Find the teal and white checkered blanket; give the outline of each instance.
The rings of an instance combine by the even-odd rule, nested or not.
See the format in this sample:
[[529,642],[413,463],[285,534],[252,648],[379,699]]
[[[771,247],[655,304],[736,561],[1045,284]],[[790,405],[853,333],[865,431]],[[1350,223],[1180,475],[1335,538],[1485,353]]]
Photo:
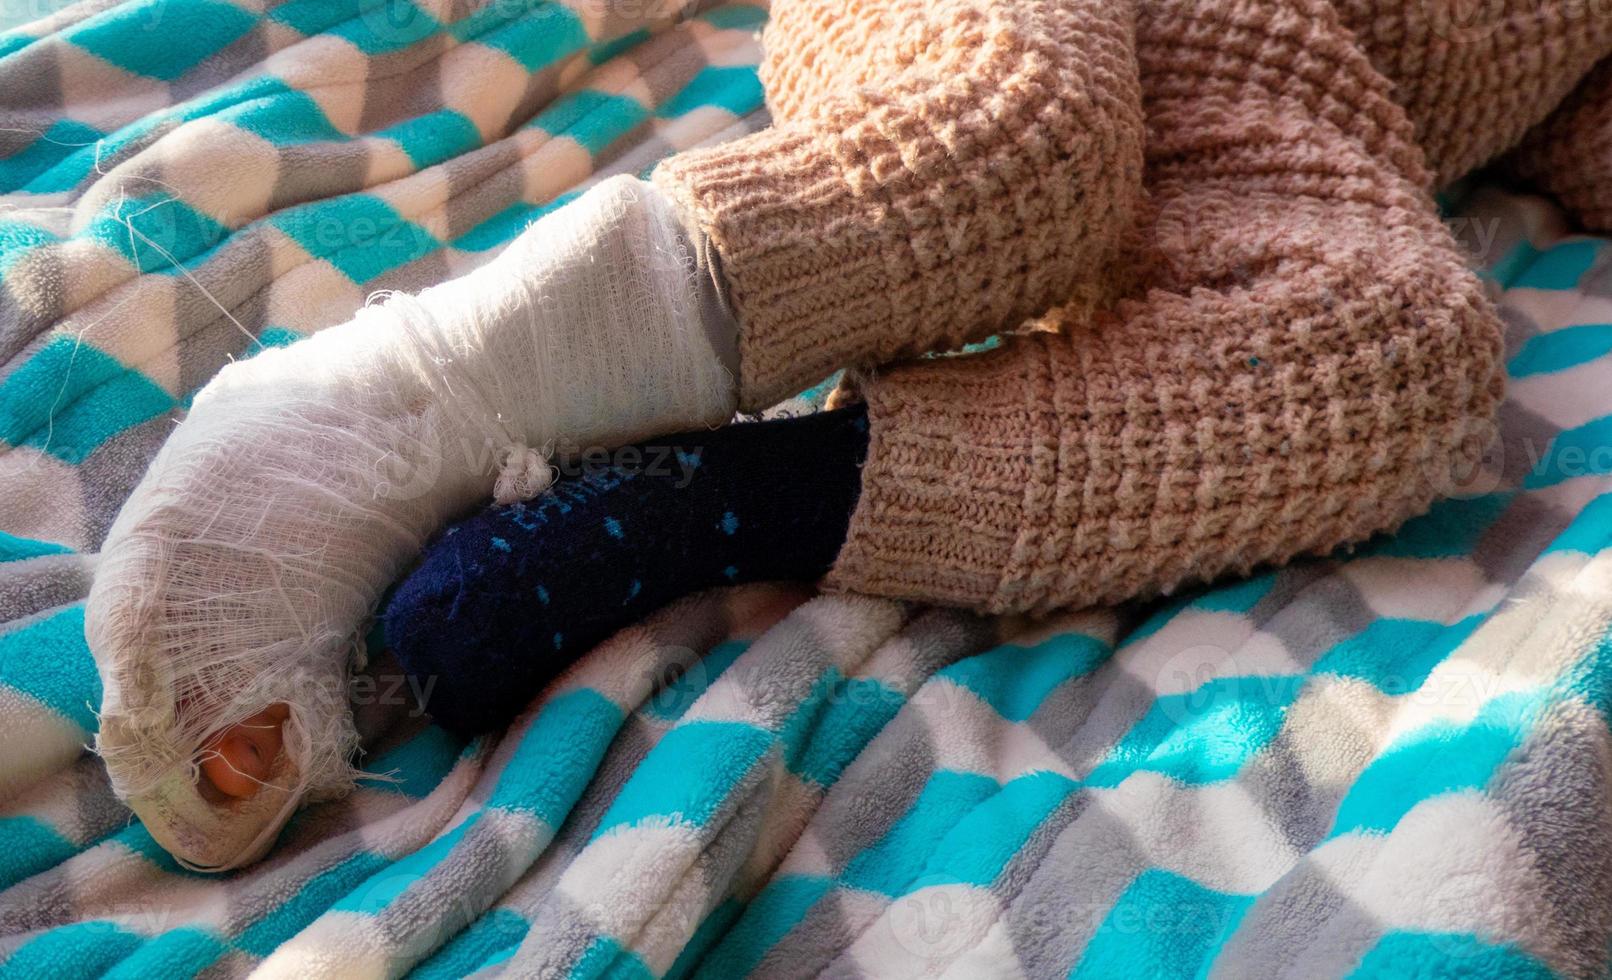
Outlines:
[[82,599],[99,537],[187,399],[222,362],[345,319],[371,290],[420,287],[483,262],[529,221],[602,174],[643,170],[665,153],[765,123],[755,73],[761,9],[736,3],[678,12],[653,0],[237,0],[93,0],[0,39],[0,715],[0,976],[460,976],[942,976],[1606,975],[1612,942],[1612,248],[1569,233],[1548,203],[1481,188],[1451,204],[1458,230],[1486,265],[1509,322],[1511,384],[1500,445],[1458,498],[1369,547],[1151,605],[1018,622],[761,586],[698,596],[616,637],[581,662],[503,735],[463,743],[424,722],[384,661],[353,682],[368,769],[394,777],[299,814],[265,863],[225,877],[178,869],[111,795],[97,759],[84,753],[100,691],[82,636]]

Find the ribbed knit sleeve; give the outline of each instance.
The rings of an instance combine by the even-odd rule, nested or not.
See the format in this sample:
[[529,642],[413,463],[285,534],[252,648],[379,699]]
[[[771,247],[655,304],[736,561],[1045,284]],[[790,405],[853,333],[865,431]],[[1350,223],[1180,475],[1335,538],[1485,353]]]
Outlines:
[[1150,131],[1147,167],[1151,198],[1143,243],[1128,260],[1145,269],[1152,287],[1097,316],[1062,311],[987,354],[919,360],[865,378],[872,437],[861,498],[830,586],[1006,613],[1119,601],[1327,549],[1389,529],[1463,485],[1491,437],[1502,386],[1500,323],[1433,206],[1409,121],[1328,6],[1299,0],[1230,4],[1153,0],[1137,24]]
[[1604,234],[1612,231],[1612,60],[1599,65],[1546,121],[1534,129],[1507,162],[1510,169],[1523,179],[1555,195],[1571,211],[1584,229]]
[[776,123],[768,130],[716,147],[681,153],[662,163],[653,177],[716,247],[739,325],[741,407],[758,408],[792,394],[842,367],[871,365],[980,338],[1081,294],[1096,302],[1112,280],[1107,262],[1130,227],[1140,193],[1142,128],[1131,0],[774,0],[762,76]]

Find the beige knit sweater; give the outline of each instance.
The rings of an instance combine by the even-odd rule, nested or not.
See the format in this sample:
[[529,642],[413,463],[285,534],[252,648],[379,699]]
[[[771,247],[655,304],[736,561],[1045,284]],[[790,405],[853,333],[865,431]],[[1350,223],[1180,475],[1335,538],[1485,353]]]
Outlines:
[[[1502,384],[1500,326],[1464,256],[1438,219],[1429,190],[1528,139],[1512,165],[1544,183],[1597,228],[1612,220],[1612,120],[1602,69],[1547,123],[1544,118],[1612,48],[1612,5],[1571,0],[1513,0],[1477,5],[1344,0],[774,0],[764,77],[776,126],[744,140],[671,158],[655,176],[716,245],[741,325],[740,384],[746,406],[765,405],[846,365],[858,369],[873,428],[861,499],[830,585],[1002,613],[1120,600],[1335,547],[1394,527],[1467,480],[1491,437]],[[910,359],[1004,330],[1013,335],[989,354]]]

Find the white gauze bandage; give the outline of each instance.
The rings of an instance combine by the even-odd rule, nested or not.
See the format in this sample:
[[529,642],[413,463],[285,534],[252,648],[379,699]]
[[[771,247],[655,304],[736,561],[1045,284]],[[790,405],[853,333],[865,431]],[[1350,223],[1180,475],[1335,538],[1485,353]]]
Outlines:
[[[385,588],[409,565],[433,531],[494,494],[506,500],[529,496],[548,485],[550,446],[611,447],[670,430],[723,424],[736,408],[735,383],[713,345],[708,289],[671,205],[648,184],[623,176],[606,181],[530,228],[490,264],[415,296],[378,296],[351,321],[227,367],[202,390],[126,503],[106,538],[87,608],[87,634],[105,689],[98,743],[117,793],[143,817],[158,841],[191,866],[221,870],[259,857],[300,800],[340,794],[351,786],[355,740],[345,683],[361,629]],[[209,803],[198,790],[197,757],[207,737],[279,701],[291,706],[284,754],[271,782],[246,803]]]

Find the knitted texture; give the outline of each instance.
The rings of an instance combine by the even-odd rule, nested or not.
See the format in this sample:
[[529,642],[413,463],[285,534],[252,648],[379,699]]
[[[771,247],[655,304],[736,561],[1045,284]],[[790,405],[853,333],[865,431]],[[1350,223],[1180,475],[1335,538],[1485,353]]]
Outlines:
[[995,3],[978,0],[812,0],[778,5],[768,31],[763,74],[775,127],[722,146],[679,154],[660,165],[655,178],[717,247],[740,321],[740,398],[746,408],[764,407],[848,365],[869,365],[977,339],[1082,294],[1098,300],[1109,280],[1104,263],[1131,224],[1140,189],[1142,124],[1130,4],[1101,0]]
[[[1500,323],[1437,215],[1413,123],[1331,6],[1321,2],[1212,4],[1183,1],[1145,4],[1136,23],[1141,79],[1148,100],[1147,211],[1122,259],[1148,286],[1095,316],[1080,307],[1058,310],[986,355],[922,360],[863,379],[873,431],[862,499],[829,584],[865,592],[1010,612],[1117,601],[1329,549],[1395,526],[1470,479],[1490,438],[1502,385]],[[1504,140],[1462,152],[1491,156]]]
[[873,367],[1006,329],[1020,334],[984,358],[926,360],[862,376],[873,433],[862,498],[829,586],[1006,612],[1124,599],[1345,544],[1394,527],[1473,475],[1492,427],[1501,385],[1499,323],[1431,201],[1432,187],[1512,148],[1612,47],[1612,9],[1565,0],[1420,5],[1381,0],[1210,2],[801,2],[778,4],[766,36],[765,83],[778,126],[734,143],[665,160],[654,177],[718,251],[740,321],[740,402],[758,405],[841,366]]
[[1515,175],[1554,194],[1586,229],[1603,232],[1612,230],[1612,149],[1612,61],[1599,65],[1556,112],[1532,131],[1507,163]]
[[1409,115],[1436,179],[1442,184],[1470,172],[1513,144],[1557,105],[1609,49],[1612,38],[1612,10],[1604,3],[1579,0],[1434,0],[1334,0],[1338,12],[1376,68],[1393,82],[1395,99]]

